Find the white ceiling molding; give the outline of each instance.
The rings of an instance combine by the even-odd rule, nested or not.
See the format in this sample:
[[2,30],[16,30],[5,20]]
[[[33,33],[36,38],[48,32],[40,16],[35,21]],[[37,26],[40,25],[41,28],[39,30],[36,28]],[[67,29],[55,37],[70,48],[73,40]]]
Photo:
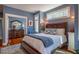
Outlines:
[[61,4],[6,4],[6,6],[7,6],[18,9],[31,12],[41,11],[44,12],[57,7],[63,5]]

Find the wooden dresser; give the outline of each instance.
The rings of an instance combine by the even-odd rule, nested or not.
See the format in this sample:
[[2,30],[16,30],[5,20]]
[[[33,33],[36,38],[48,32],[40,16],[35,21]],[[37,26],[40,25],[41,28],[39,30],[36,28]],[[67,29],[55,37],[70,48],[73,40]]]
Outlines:
[[9,44],[12,45],[17,44],[22,42],[22,38],[24,37],[24,30],[9,30]]
[[24,37],[24,30],[9,30],[9,39],[13,39],[20,38]]

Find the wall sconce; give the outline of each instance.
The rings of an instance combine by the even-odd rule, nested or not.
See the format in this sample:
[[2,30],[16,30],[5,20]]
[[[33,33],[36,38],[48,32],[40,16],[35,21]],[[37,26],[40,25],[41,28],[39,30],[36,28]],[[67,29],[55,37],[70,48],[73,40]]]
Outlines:
[[70,16],[71,19],[74,19],[76,17],[74,16]]
[[48,22],[48,20],[45,20],[45,24],[49,23]]
[[27,24],[29,25],[27,26],[33,26],[33,21],[31,20],[29,20]]
[[44,20],[45,29],[46,27],[46,26],[48,23],[48,21],[46,17]]
[[48,22],[47,18],[45,18],[41,20],[41,24],[42,24],[46,25]]
[[44,23],[47,24],[48,22],[48,20],[46,16],[44,19]]
[[75,16],[73,15],[70,16],[71,21],[74,21]]

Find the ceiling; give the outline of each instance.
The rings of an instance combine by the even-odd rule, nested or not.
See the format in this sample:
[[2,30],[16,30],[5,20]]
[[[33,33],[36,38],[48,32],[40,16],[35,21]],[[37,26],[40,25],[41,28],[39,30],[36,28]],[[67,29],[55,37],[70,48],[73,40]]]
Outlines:
[[52,9],[61,5],[63,4],[6,4],[6,6],[12,7],[18,9],[20,9],[26,11],[33,12],[40,11],[44,12],[48,10]]

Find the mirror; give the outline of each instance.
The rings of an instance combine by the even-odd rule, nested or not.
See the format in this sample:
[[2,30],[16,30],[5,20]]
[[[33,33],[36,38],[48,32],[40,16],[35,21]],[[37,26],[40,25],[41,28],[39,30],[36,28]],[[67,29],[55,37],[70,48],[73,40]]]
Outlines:
[[16,21],[12,21],[11,24],[12,29],[15,29],[13,28],[17,29],[21,29],[22,27],[22,22],[15,20]]
[[9,18],[9,30],[15,29],[16,30],[21,30],[19,29],[24,30],[25,30],[25,24],[26,20],[22,18],[10,17]]

